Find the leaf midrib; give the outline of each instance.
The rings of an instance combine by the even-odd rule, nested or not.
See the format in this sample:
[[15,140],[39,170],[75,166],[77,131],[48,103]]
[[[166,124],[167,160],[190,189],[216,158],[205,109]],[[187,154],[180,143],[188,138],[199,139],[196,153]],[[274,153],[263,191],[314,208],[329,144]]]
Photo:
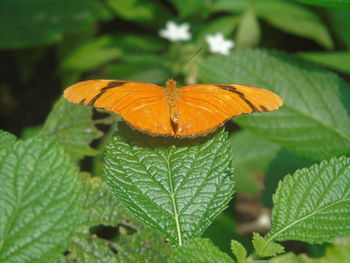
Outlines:
[[312,216],[322,211],[338,204],[342,202],[345,202],[349,200],[347,198],[343,198],[333,203],[319,209],[317,209],[314,211],[300,218],[289,224],[288,224],[267,239],[267,242],[270,242],[274,240],[275,238],[276,237],[291,227],[300,222],[307,219]]
[[178,238],[178,242],[179,246],[182,246],[182,236],[180,224],[179,219],[179,215],[177,207],[176,202],[175,194],[172,179],[172,177],[170,163],[169,157],[170,159],[170,152],[168,151],[167,150],[166,161],[168,172],[168,173],[170,196],[172,201],[172,205],[174,213],[174,218],[176,225],[176,229]]

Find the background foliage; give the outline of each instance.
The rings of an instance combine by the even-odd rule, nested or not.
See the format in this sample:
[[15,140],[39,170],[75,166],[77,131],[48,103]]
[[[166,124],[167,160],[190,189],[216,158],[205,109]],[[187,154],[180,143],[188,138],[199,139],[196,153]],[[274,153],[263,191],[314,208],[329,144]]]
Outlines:
[[[348,83],[350,70],[350,0],[155,0],[34,0],[30,1],[2,0],[0,4],[0,109],[1,128],[0,141],[0,262],[250,262],[263,259],[273,262],[345,262],[349,258],[350,242],[339,238],[350,236],[350,162],[350,88]],[[80,80],[100,78],[127,79],[163,85],[166,79],[176,75],[180,84],[214,82],[247,84],[269,89],[284,98],[284,106],[279,111],[239,117],[227,123],[224,130],[194,141],[180,141],[150,137],[128,129],[118,117],[69,103],[60,96],[64,88]],[[159,32],[169,20],[190,25],[191,40],[172,42],[160,37]],[[211,53],[206,38],[218,32],[236,44],[228,56]],[[184,63],[201,47],[202,51],[183,68]],[[303,241],[275,243],[288,240]]]

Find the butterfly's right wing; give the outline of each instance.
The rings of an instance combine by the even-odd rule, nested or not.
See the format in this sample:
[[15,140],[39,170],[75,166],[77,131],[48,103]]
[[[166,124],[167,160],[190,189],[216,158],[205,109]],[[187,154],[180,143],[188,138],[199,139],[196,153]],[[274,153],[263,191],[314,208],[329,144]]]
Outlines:
[[223,125],[225,121],[237,116],[254,112],[259,112],[272,111],[278,109],[283,103],[282,99],[276,94],[264,89],[255,87],[235,84],[200,84],[198,85],[191,85],[180,88],[180,98],[177,104],[178,118],[179,119],[176,134],[179,137],[194,137],[200,135],[205,135],[216,130],[219,126]]
[[149,83],[120,80],[90,80],[77,83],[67,88],[64,92],[64,96],[69,102],[92,106],[116,113],[122,116],[132,127],[150,134],[168,135],[172,135],[173,131],[171,126],[169,112],[169,107],[164,97],[164,90],[162,87]]

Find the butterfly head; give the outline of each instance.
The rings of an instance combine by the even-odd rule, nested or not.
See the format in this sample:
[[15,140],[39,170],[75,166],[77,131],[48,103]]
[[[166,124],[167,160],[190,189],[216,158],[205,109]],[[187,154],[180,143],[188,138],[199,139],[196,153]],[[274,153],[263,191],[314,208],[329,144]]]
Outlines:
[[166,88],[169,89],[175,89],[176,87],[176,81],[173,79],[171,78],[167,80],[166,84]]

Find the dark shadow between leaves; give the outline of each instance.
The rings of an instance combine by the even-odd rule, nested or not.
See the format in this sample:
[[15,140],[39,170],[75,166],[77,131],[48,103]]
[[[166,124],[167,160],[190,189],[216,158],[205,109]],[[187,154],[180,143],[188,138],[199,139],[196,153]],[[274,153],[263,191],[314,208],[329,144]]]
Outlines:
[[272,160],[267,170],[266,175],[264,182],[265,188],[262,193],[262,201],[265,206],[272,209],[273,205],[272,196],[276,192],[279,182],[288,174],[293,174],[297,170],[305,167],[309,167],[316,162],[309,159],[295,154],[285,149],[281,149],[277,154],[274,160]]
[[104,225],[101,224],[101,225],[94,226],[90,228],[89,233],[90,231],[90,235],[95,235],[99,238],[112,241],[113,240],[119,235],[118,227],[114,226]]
[[213,138],[215,135],[215,133],[211,133],[207,135],[194,138],[181,138],[183,139],[178,138],[161,136],[152,136],[139,131],[132,128],[124,121],[120,121],[118,124],[118,130],[113,134],[120,137],[126,141],[126,142],[132,146],[136,146],[144,148],[167,148],[171,146],[184,147],[192,146],[202,144]]

